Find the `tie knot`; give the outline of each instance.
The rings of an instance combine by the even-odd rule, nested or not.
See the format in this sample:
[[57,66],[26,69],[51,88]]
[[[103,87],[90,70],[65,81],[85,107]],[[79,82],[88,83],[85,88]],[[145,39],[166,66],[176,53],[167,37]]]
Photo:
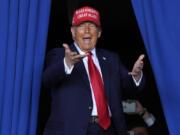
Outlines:
[[93,55],[92,52],[88,52],[88,56],[91,57]]
[[88,52],[89,55],[92,55],[92,52]]

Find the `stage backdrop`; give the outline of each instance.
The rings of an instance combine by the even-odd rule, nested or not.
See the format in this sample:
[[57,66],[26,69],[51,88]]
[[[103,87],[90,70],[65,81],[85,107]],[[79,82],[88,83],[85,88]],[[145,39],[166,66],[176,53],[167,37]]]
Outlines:
[[41,78],[43,66],[45,51],[46,42],[48,27],[49,20],[50,6],[51,0],[0,0],[0,135],[36,135],[36,125],[40,91]]
[[169,130],[171,135],[180,135],[179,125],[180,119],[180,108],[179,110],[180,104],[180,15],[179,17],[180,11],[180,0],[131,0],[138,23],[144,42],[153,70],[158,88],[165,115]]

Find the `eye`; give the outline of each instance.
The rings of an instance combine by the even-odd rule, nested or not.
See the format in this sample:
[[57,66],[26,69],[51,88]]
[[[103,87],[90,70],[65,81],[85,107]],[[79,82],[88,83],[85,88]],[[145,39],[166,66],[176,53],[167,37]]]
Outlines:
[[81,28],[85,28],[85,25],[83,24],[81,24],[77,27]]
[[96,28],[96,25],[94,24],[90,24],[89,27],[92,28]]

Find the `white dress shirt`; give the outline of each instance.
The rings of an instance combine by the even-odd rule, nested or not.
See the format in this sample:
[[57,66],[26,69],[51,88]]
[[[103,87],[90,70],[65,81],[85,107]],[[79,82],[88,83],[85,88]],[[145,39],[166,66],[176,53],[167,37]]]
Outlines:
[[[91,93],[92,95],[93,107],[92,111],[91,116],[97,116],[97,108],[95,99],[91,83],[90,83]],[[96,50],[95,48],[91,51],[93,55],[92,56],[93,61],[94,63],[97,67],[101,75],[102,78],[102,74],[98,59],[96,54]],[[85,57],[82,59],[87,73],[89,81],[90,82],[89,74],[88,67],[88,57]],[[65,61],[65,57],[64,59],[64,63],[65,69],[66,74],[71,74],[72,70],[73,70],[74,66],[71,67],[71,69],[69,69]],[[80,54],[82,55],[86,53],[82,51],[81,51],[77,44],[75,42],[74,44],[79,53]],[[136,86],[139,86],[139,84],[141,80],[141,78],[137,83],[136,81],[133,77],[134,83],[135,81]],[[108,107],[110,116],[111,116],[111,112],[109,106]],[[141,77],[142,79],[142,76]]]

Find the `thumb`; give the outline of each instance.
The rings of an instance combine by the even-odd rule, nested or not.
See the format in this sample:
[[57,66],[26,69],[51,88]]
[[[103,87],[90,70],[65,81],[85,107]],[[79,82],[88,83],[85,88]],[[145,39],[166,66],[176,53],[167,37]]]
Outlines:
[[69,45],[65,43],[64,42],[62,46],[65,48],[65,51],[70,51]]
[[137,74],[133,72],[128,72],[128,76],[129,75],[135,76]]
[[132,75],[132,72],[128,72],[128,75]]

